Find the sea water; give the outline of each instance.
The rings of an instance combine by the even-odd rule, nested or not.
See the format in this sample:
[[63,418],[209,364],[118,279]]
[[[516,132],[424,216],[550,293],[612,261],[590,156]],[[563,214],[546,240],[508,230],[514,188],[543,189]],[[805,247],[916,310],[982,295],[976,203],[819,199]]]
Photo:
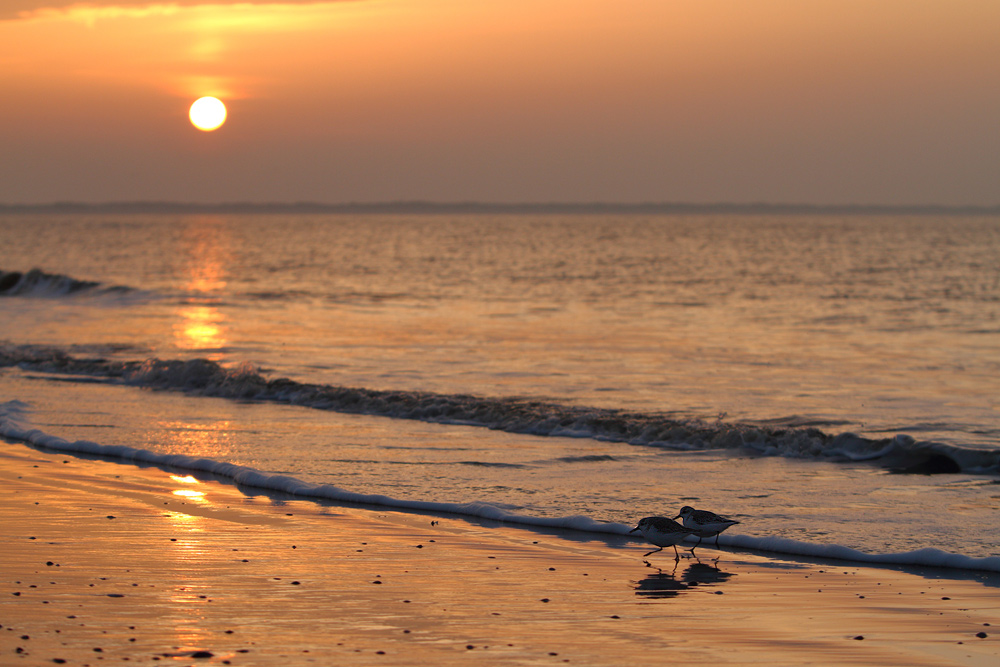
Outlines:
[[1000,391],[1000,218],[966,216],[552,215],[33,215],[0,216],[0,432],[13,442],[213,473],[247,485],[321,498],[622,534],[644,515],[675,516],[682,505],[711,509],[741,521],[719,543],[792,552],[1000,569]]

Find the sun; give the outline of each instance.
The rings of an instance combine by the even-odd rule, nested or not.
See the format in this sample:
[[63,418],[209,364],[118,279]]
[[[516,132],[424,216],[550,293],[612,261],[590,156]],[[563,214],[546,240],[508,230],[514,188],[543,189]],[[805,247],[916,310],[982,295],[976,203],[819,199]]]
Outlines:
[[226,107],[220,100],[214,97],[206,96],[195,101],[191,106],[189,112],[189,117],[192,124],[197,128],[203,131],[212,131],[217,129],[225,122],[227,115]]

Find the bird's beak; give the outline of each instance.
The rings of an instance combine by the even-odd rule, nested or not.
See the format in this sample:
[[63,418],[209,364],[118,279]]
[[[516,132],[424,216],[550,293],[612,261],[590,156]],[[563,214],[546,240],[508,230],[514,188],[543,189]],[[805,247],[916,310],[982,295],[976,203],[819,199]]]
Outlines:
[[678,514],[680,515],[677,515],[677,516],[672,519],[675,520],[675,521],[683,515]]
[[636,527],[630,530],[629,533],[631,533],[635,532],[640,529],[639,528],[637,525]]

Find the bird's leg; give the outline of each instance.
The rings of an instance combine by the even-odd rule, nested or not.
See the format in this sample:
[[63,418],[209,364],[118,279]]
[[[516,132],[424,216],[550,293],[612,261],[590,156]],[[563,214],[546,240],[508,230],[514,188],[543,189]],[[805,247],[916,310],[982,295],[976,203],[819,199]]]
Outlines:
[[699,539],[697,544],[689,550],[693,555],[695,550],[696,549],[698,545],[699,546],[702,540],[702,539],[699,535]]
[[657,552],[662,551],[663,547],[659,547],[659,548],[649,552],[643,555],[645,556],[642,557],[647,557],[652,554]]
[[721,533],[721,532],[716,534],[716,538],[715,545],[717,549],[719,546],[718,540]]
[[680,558],[679,555],[676,545],[673,545],[673,547],[675,551],[675,562],[678,562]]

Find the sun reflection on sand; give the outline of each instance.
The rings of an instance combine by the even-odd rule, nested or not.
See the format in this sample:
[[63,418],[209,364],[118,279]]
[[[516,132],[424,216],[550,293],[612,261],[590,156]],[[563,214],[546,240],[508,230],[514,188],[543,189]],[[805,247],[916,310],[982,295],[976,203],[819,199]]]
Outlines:
[[199,480],[190,475],[183,476],[175,475],[171,475],[170,478],[174,481],[179,483],[190,484],[200,484]]
[[188,489],[179,489],[172,492],[173,495],[188,498],[195,500],[202,501],[204,500],[205,492]]
[[[190,488],[183,488],[172,491],[172,495],[178,496],[204,502],[206,492]],[[197,485],[202,483],[191,475],[183,476],[171,475],[170,479],[176,482],[183,484]]]

